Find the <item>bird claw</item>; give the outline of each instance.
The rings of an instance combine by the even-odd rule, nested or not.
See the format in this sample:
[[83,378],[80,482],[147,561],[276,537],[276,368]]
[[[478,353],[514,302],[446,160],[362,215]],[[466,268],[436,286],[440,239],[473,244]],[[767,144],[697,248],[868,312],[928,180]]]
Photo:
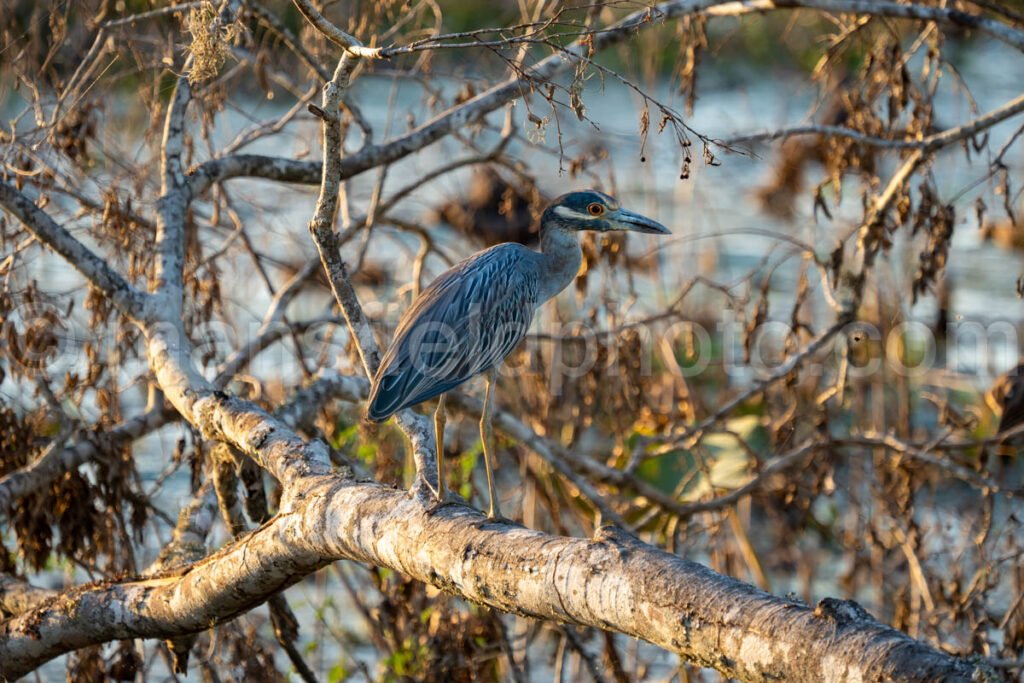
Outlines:
[[417,476],[417,480],[413,484],[412,490],[415,496],[419,498],[426,505],[428,500],[433,501],[437,505],[443,504],[448,501],[447,491],[443,490],[439,493],[436,487],[427,480],[421,476]]
[[427,515],[432,516],[438,513],[444,508],[449,506],[458,505],[458,502],[447,498],[443,500],[438,499],[435,497],[433,503],[427,509]]
[[491,513],[485,516],[484,519],[480,520],[475,523],[476,528],[480,529],[489,524],[498,524],[512,526],[523,526],[519,523],[498,513],[491,512]]

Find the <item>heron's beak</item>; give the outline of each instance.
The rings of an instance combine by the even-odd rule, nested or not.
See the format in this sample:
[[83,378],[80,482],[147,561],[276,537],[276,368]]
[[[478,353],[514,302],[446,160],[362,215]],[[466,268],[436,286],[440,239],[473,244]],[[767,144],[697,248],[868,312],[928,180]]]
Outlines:
[[671,234],[670,230],[658,222],[637,213],[621,208],[611,213],[610,217],[622,230],[626,230],[644,233],[659,234],[665,235]]

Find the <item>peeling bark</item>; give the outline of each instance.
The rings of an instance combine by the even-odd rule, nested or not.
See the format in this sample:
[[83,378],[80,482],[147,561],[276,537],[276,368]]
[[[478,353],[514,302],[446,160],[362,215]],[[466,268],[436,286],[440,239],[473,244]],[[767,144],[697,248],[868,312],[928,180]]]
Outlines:
[[57,595],[56,591],[35,587],[26,582],[10,576],[0,576],[0,616],[11,616],[20,614],[28,611],[47,601],[52,599]]

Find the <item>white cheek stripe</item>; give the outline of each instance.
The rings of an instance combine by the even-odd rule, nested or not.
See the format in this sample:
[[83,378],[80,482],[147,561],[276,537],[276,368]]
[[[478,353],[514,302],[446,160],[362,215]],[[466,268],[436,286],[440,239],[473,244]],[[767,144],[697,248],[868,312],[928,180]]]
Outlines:
[[594,218],[590,215],[577,212],[565,206],[559,206],[554,209],[555,213],[565,218],[573,218],[583,220],[589,220]]

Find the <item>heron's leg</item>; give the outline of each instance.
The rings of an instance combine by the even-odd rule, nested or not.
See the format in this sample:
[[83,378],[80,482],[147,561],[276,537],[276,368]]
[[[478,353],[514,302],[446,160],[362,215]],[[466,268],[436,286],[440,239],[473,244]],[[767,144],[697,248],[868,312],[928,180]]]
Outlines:
[[491,413],[494,386],[496,379],[496,370],[492,370],[487,373],[484,403],[480,424],[480,431],[486,471],[490,503],[488,518],[494,519],[500,516],[494,484],[494,478],[492,466],[493,436]]
[[434,416],[434,420],[436,443],[437,485],[436,493],[438,502],[443,502],[445,498],[445,490],[443,472],[444,442],[444,429],[446,422],[445,394],[441,394]]

